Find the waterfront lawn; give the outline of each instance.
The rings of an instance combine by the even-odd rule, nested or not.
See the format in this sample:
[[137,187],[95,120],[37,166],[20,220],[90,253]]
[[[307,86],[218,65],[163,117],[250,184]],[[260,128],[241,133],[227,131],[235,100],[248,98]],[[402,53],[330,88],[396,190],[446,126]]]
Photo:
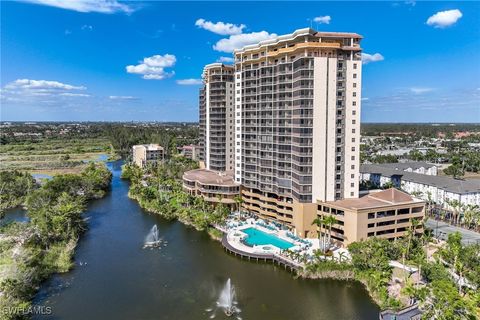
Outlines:
[[10,223],[0,228],[0,302],[0,310],[5,313],[1,319],[21,319],[27,317],[20,312],[27,309],[30,305],[30,301],[40,283],[53,273],[68,271],[73,266],[72,257],[77,242],[80,236],[85,229],[85,223],[82,216],[87,200],[102,197],[108,189],[111,181],[111,173],[104,164],[97,164],[91,163],[78,175],[69,174],[56,176],[41,187],[30,191],[27,196],[26,207],[31,221],[24,223]]

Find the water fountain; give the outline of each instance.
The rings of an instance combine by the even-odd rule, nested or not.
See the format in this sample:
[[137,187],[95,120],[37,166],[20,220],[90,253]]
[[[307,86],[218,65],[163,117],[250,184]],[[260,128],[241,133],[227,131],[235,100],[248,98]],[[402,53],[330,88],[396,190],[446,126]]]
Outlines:
[[158,230],[157,225],[154,225],[146,237],[144,243],[144,248],[150,248],[159,247],[161,244],[161,239],[159,238],[159,234]]
[[231,283],[231,279],[229,278],[221,291],[218,299],[216,302],[216,309],[207,309],[207,311],[213,311],[210,318],[215,318],[216,312],[219,308],[223,311],[226,316],[230,317],[235,315],[238,320],[242,319],[238,315],[241,310],[237,306],[235,287]]

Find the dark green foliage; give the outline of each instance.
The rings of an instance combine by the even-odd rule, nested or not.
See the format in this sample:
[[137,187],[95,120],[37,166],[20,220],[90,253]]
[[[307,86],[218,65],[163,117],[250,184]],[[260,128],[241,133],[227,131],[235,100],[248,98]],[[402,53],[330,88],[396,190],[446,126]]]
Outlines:
[[0,171],[0,211],[17,206],[23,203],[27,194],[32,190],[36,188],[35,179],[28,173],[12,170],[14,171]]

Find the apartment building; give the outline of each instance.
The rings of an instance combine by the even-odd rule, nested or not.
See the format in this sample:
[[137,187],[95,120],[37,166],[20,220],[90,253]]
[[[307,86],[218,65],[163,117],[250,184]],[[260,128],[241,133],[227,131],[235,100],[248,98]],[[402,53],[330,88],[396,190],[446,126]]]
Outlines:
[[467,180],[455,179],[451,177],[432,175],[406,171],[402,171],[376,164],[365,164],[361,166],[360,177],[361,182],[368,182],[375,186],[381,187],[388,183],[409,193],[414,194],[418,197],[426,201],[431,201],[445,208],[452,210],[449,204],[450,200],[457,200],[463,205],[480,205],[480,182],[474,179]]
[[203,86],[200,90],[199,97],[200,143],[201,150],[200,157],[205,163],[206,170],[223,171],[233,170],[234,164],[234,78],[234,67],[219,63],[214,63],[205,66],[202,77],[203,79]]
[[358,197],[361,93],[361,74],[362,70],[360,42],[362,37],[355,33],[320,32],[306,28],[234,51],[235,65],[235,168],[235,181],[242,184],[243,208],[264,217],[278,220],[290,226],[301,236],[307,236],[312,229],[311,222],[316,216],[317,200],[330,201]]
[[180,146],[179,150],[182,156],[189,159],[196,160],[200,159],[200,147],[196,145],[186,145],[181,147]]
[[132,148],[132,160],[137,166],[142,167],[148,164],[155,164],[160,161],[164,161],[164,148],[157,144],[144,144],[142,145],[134,145]]
[[[422,233],[424,228],[420,225],[413,227],[413,220],[421,221],[424,217],[425,211],[425,202],[414,198],[406,193],[394,188],[368,194],[356,199],[345,199],[337,201],[318,202],[317,214],[320,219],[330,215],[336,218],[336,223],[331,226],[331,237],[333,241],[340,245],[345,246],[353,242],[364,240],[370,237],[376,237],[390,239],[394,239],[405,236],[409,229],[414,231],[414,233]],[[322,230],[326,234],[328,227],[324,226]]]

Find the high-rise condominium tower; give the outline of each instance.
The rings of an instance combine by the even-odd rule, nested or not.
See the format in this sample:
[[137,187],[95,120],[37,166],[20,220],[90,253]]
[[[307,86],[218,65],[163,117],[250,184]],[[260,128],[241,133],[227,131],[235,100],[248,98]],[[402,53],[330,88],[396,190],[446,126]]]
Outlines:
[[200,130],[200,144],[201,150],[200,155],[207,169],[218,171],[226,171],[233,170],[234,166],[234,71],[234,67],[225,65],[220,63],[215,63],[205,66],[203,73],[203,86],[200,90],[199,108]]
[[266,217],[273,218],[292,226],[304,237],[312,228],[311,223],[315,215],[317,200],[326,201],[358,197],[360,121],[361,89],[361,60],[360,35],[353,33],[320,32],[308,28],[248,46],[234,52],[235,60],[235,181],[242,184],[243,208]]

